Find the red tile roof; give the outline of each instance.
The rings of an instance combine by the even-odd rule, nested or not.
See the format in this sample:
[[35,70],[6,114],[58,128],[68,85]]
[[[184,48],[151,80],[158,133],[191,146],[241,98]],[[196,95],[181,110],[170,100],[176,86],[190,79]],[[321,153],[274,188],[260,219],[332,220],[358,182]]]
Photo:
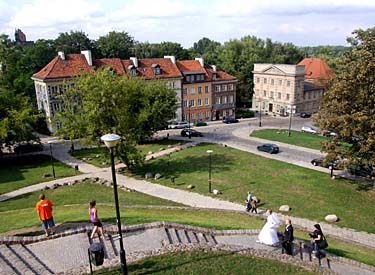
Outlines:
[[318,58],[304,58],[303,60],[298,63],[298,65],[305,65],[305,78],[307,79],[324,80],[328,80],[332,79],[333,75],[333,74],[330,68],[322,59]]
[[119,58],[105,58],[103,59],[99,59],[93,60],[93,63],[96,68],[109,67],[113,68],[116,73],[120,75],[122,75],[126,74],[126,69],[125,69],[121,59]]
[[236,81],[236,78],[233,76],[225,72],[226,71],[218,70],[214,71],[212,67],[208,65],[206,65],[206,70],[211,77],[214,72],[215,74],[216,72],[217,76],[216,78],[212,78],[212,81],[227,81],[232,80]]
[[[172,62],[169,58],[150,58],[146,59],[138,59],[138,65],[137,72],[138,70],[138,75],[141,76],[148,78],[159,78],[178,77],[182,77],[182,75],[175,63],[174,65]],[[156,64],[160,65],[160,69],[161,71],[160,75],[155,75],[151,66],[154,64]]]
[[82,54],[67,54],[65,60],[62,60],[60,56],[56,57],[43,68],[38,72],[33,75],[33,78],[46,79],[63,78],[74,77],[82,74],[82,71],[89,72],[93,71],[91,67],[88,64],[84,55]]

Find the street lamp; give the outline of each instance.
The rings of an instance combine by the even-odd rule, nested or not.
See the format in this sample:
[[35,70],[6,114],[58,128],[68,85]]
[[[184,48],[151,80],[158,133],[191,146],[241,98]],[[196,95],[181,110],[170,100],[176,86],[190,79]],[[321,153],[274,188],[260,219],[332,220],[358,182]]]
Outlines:
[[191,105],[190,102],[188,107],[189,113],[189,120],[188,118],[189,124],[189,136],[188,134],[190,140],[191,138],[191,127],[190,123],[191,111]]
[[207,152],[209,155],[209,171],[208,186],[209,193],[211,193],[211,170],[212,156],[213,150],[207,150]]
[[261,102],[259,102],[259,127],[261,127],[262,126],[261,121]]
[[117,144],[121,137],[115,134],[106,134],[101,137],[101,139],[105,144],[108,149],[109,147],[111,162],[112,174],[115,203],[118,232],[119,239],[120,245],[120,251],[121,271],[122,275],[127,275],[128,273],[125,254],[123,244],[121,226],[121,222],[119,206],[118,195],[116,178],[115,167],[113,149]]
[[290,120],[289,121],[288,136],[289,138],[291,135],[291,130],[292,116],[295,111],[296,106],[294,105],[292,106],[291,104],[289,107]]
[[52,149],[52,141],[48,141],[48,143],[50,146],[50,157],[52,169],[54,179],[55,177],[55,172],[54,163]]

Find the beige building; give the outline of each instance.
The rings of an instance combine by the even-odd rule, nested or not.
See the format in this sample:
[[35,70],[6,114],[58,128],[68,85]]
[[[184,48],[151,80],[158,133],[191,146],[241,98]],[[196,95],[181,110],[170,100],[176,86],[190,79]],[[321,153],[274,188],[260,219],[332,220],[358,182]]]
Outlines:
[[323,88],[305,82],[305,65],[273,64],[254,64],[254,68],[253,72],[254,78],[254,84],[253,105],[252,109],[255,111],[283,116],[288,115],[292,109],[293,113],[308,112],[316,112],[319,108],[323,92]]

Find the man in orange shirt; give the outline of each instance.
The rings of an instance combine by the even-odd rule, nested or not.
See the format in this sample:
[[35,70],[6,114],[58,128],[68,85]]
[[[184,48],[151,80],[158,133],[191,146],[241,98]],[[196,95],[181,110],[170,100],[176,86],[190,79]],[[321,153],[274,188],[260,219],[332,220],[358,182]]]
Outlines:
[[56,232],[54,232],[55,223],[54,225],[54,220],[52,215],[52,211],[53,203],[45,198],[45,194],[42,194],[39,196],[40,200],[36,205],[36,210],[38,211],[39,219],[40,219],[42,223],[42,227],[47,237],[49,236],[48,229],[49,227],[52,235]]

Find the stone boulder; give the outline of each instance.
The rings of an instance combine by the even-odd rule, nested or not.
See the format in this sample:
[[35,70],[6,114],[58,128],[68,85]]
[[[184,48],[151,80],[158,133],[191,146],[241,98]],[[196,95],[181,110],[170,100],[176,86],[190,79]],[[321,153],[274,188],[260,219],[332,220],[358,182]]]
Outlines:
[[289,205],[281,205],[279,209],[279,211],[285,212],[289,212],[291,209]]
[[153,173],[149,172],[145,174],[145,178],[147,179],[152,178],[154,177]]
[[163,176],[159,173],[156,173],[154,177],[155,180],[159,179]]
[[222,193],[219,191],[220,190],[215,189],[214,188],[213,193],[214,195],[218,195]]
[[338,217],[334,214],[330,214],[329,216],[328,214],[325,218],[326,221],[329,222],[334,222],[338,221]]
[[149,155],[153,154],[153,152],[151,151],[149,151],[148,154]]
[[196,188],[195,187],[195,186],[190,184],[191,185],[189,185],[185,188],[190,189]]

